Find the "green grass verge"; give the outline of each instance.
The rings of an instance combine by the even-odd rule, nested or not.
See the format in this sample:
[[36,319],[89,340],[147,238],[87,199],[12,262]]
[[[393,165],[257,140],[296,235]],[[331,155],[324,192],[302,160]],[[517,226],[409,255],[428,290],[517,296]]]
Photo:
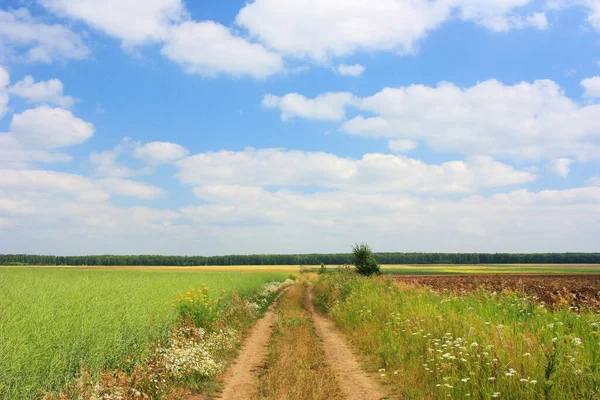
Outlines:
[[395,387],[400,398],[414,399],[431,398],[438,399],[450,397],[525,399],[598,399],[600,391],[600,315],[592,310],[574,311],[567,307],[553,311],[512,293],[497,294],[480,291],[458,296],[449,293],[440,295],[430,290],[400,287],[384,277],[368,279],[349,273],[323,274],[314,286],[317,301],[327,310],[338,326],[368,359],[373,370],[385,369],[383,378]]

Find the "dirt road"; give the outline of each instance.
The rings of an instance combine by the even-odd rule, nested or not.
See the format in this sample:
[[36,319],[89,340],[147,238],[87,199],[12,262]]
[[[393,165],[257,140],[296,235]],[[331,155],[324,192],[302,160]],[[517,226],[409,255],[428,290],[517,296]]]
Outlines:
[[252,328],[248,337],[245,341],[238,357],[233,365],[224,373],[223,378],[225,387],[220,399],[225,400],[247,400],[257,398],[258,392],[258,375],[268,351],[267,346],[271,337],[273,327],[276,317],[275,311],[271,308],[262,319],[257,322]]
[[[333,322],[315,312],[312,302],[312,288],[309,288],[304,305],[309,314],[318,336],[322,343],[326,362],[332,369],[338,382],[342,397],[349,400],[375,400],[386,399],[385,391],[375,377],[362,370],[356,358],[343,338],[337,330]],[[263,318],[255,324],[246,340],[236,361],[224,374],[224,390],[220,398],[222,400],[244,400],[257,399],[259,395],[258,387],[260,370],[263,365],[268,353],[268,346],[277,316],[276,308],[272,307]],[[288,399],[292,400],[311,400],[309,399]]]
[[339,382],[339,385],[344,393],[346,399],[351,400],[373,400],[386,399],[385,391],[380,384],[374,377],[362,370],[356,358],[345,341],[340,334],[332,321],[319,315],[314,309],[312,302],[312,290],[309,290],[309,295],[307,307],[310,313],[317,332],[323,343],[327,361],[333,369]]

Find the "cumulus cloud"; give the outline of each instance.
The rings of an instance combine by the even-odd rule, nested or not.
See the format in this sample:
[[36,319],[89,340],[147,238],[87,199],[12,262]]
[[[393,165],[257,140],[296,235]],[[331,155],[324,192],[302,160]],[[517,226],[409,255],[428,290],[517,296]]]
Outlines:
[[120,143],[110,150],[106,150],[101,152],[92,152],[89,158],[95,175],[106,177],[123,178],[139,175],[151,172],[153,170],[149,167],[138,169],[130,168],[126,163],[122,161],[122,158],[128,156],[140,146],[140,144],[132,141],[130,138],[124,137]]
[[430,164],[403,156],[373,153],[364,155],[361,159],[344,158],[328,153],[316,153],[275,149],[247,149],[242,152],[223,151],[198,154],[176,162],[180,169],[178,176],[183,183],[199,185],[205,185],[290,186],[313,186],[336,189],[377,192],[468,193],[481,188],[521,184],[535,180],[537,175],[524,171],[520,171],[508,165],[495,161],[488,157],[472,157],[464,161],[450,161],[438,165]]
[[56,24],[51,25],[43,23],[32,16],[26,8],[8,11],[0,10],[0,52],[9,55],[14,53],[14,57],[23,61],[49,63],[59,60],[80,60],[86,58],[90,52],[80,36],[62,25]]
[[47,163],[68,162],[72,160],[71,156],[62,152],[50,151],[26,147],[19,143],[12,134],[0,134],[0,168],[19,168],[17,169],[27,168],[36,163]]
[[[143,144],[138,141],[133,141],[129,138],[125,137],[114,148],[100,152],[94,152],[90,154],[90,162],[94,170],[95,175],[116,178],[123,178],[141,175],[150,174],[159,166],[163,164],[170,164],[186,156],[190,152],[182,146],[178,144],[169,142],[151,142]],[[137,161],[138,165],[140,160],[145,164],[136,168],[130,167],[131,161]]]
[[462,19],[472,21],[493,31],[499,32],[503,32],[515,29],[520,29],[532,27],[542,30],[546,29],[548,25],[547,19],[545,13],[541,12],[535,12],[528,14],[521,14],[519,8],[527,5],[533,1],[529,0],[489,0],[484,2],[469,0],[451,0],[451,3],[457,8]]
[[99,180],[99,186],[110,192],[122,196],[149,200],[158,198],[163,196],[167,193],[161,188],[143,183],[126,179],[112,178]]
[[146,0],[142,1],[134,0],[39,0],[42,5],[59,16],[63,16],[82,21],[96,29],[123,41],[126,46],[152,41],[159,41],[165,39],[171,26],[187,18],[187,12],[182,0]]
[[0,174],[0,190],[7,190],[19,193],[29,193],[61,195],[68,195],[79,201],[90,202],[102,202],[110,199],[111,193],[120,196],[142,199],[155,199],[166,194],[163,189],[137,181],[122,179],[108,179],[94,180],[80,175],[44,170],[27,170],[1,169]]
[[43,170],[2,170],[0,173],[0,188],[14,190],[21,192],[52,193],[65,193],[73,196],[80,201],[104,201],[110,199],[110,194],[100,188],[89,179],[79,175]]
[[206,77],[215,77],[224,74],[236,77],[249,76],[261,79],[283,71],[284,66],[283,59],[279,55],[268,50],[259,44],[249,42],[243,38],[233,35],[227,27],[212,21],[197,22],[189,21],[173,27],[162,50],[164,55],[181,66],[186,72]]
[[574,160],[567,158],[557,158],[559,159],[552,160],[549,164],[550,170],[558,176],[565,178],[569,175],[570,171],[571,164],[573,164]]
[[340,92],[336,93],[327,93],[320,95],[313,99],[309,99],[302,95],[297,93],[290,93],[281,97],[269,94],[264,97],[261,104],[266,108],[278,109],[281,113],[281,119],[285,121],[294,117],[299,117],[314,120],[331,120],[335,121],[344,119],[346,106],[352,102],[353,98],[352,94],[347,92]]
[[241,9],[236,18],[236,23],[248,30],[251,35],[277,51],[295,57],[316,59],[321,61],[362,51],[395,51],[401,53],[410,53],[415,51],[418,41],[456,14],[463,20],[472,21],[493,31],[504,31],[530,27],[544,30],[547,26],[546,16],[543,12],[523,13],[522,7],[530,4],[533,0],[493,0],[484,2],[469,0],[398,1],[392,0],[380,0],[375,3],[359,0],[255,0]]
[[584,89],[584,96],[590,98],[600,98],[600,76],[594,76],[596,77],[587,78],[581,81],[581,85]]
[[296,116],[312,119],[317,112],[306,106],[320,104],[319,99],[323,96],[327,99],[336,99],[333,108],[328,101],[323,109],[330,108],[336,112],[326,114],[333,120],[343,120],[346,107],[353,107],[369,114],[358,115],[342,124],[341,129],[344,133],[399,140],[421,140],[434,151],[477,155],[481,154],[533,161],[563,157],[572,157],[581,161],[600,159],[600,126],[595,122],[600,112],[600,104],[580,104],[566,96],[558,84],[550,80],[540,80],[509,85],[493,80],[488,80],[467,88],[461,88],[449,82],[441,82],[436,86],[413,85],[394,88],[388,87],[371,96],[360,98],[345,92],[329,93],[309,99],[295,93],[289,94],[294,101],[284,107],[284,97],[268,98],[268,105],[281,110],[283,119]]
[[93,124],[84,121],[74,116],[70,111],[59,108],[53,108],[46,106],[41,106],[34,109],[27,110],[20,114],[14,114],[10,126],[10,131],[19,142],[33,148],[50,149],[69,146],[82,143],[91,137],[94,133],[94,128]]
[[8,71],[0,65],[0,120],[6,114],[8,107],[8,103],[9,101],[7,88],[10,82],[10,79]]
[[594,176],[590,178],[586,181],[586,185],[591,186],[600,187],[600,175],[596,176]]
[[143,160],[150,164],[166,164],[171,163],[186,156],[190,152],[182,146],[178,144],[169,142],[151,142],[135,147],[133,155],[137,158]]
[[39,103],[50,104],[65,108],[69,108],[74,104],[75,100],[73,97],[63,95],[63,83],[58,79],[52,79],[45,81],[35,82],[34,78],[28,75],[22,80],[16,83],[9,88],[8,91],[11,95],[21,97],[30,103]]
[[398,153],[407,152],[413,150],[418,146],[416,142],[409,140],[389,140],[388,145],[389,149],[393,151]]
[[432,1],[400,2],[392,0],[384,0],[373,3],[360,0],[312,0],[308,1],[292,0],[256,0],[242,8],[236,18],[236,23],[247,29],[251,35],[258,38],[272,48],[282,53],[294,56],[324,60],[332,56],[343,56],[357,51],[392,50],[402,52],[410,52],[414,50],[415,42],[448,18],[450,9],[440,1]]
[[357,77],[361,75],[362,75],[366,68],[363,65],[359,64],[348,65],[344,64],[341,64],[336,67],[336,71],[339,75],[346,76]]
[[591,27],[600,32],[600,3],[596,0],[548,0],[547,4],[550,8],[557,9],[561,9],[571,7],[579,7],[584,8],[587,12],[587,20]]

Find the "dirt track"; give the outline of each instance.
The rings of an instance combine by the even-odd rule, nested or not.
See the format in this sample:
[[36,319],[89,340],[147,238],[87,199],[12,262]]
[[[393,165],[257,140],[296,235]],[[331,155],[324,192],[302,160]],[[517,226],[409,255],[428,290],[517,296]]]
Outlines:
[[357,360],[343,338],[339,334],[333,322],[315,312],[312,302],[312,290],[309,290],[309,295],[307,308],[311,316],[318,335],[322,341],[327,361],[334,371],[339,382],[340,387],[344,393],[346,399],[351,400],[375,400],[388,398],[384,395],[385,392],[379,383],[371,376],[361,369]]
[[[349,400],[374,400],[385,399],[384,391],[378,381],[361,369],[357,360],[344,340],[337,331],[333,322],[321,316],[315,312],[312,304],[311,291],[309,291],[306,307],[314,324],[317,333],[323,344],[326,360],[333,370],[344,397]],[[223,374],[224,388],[220,400],[245,400],[256,399],[259,395],[258,387],[260,370],[268,353],[267,347],[269,343],[277,316],[276,310],[273,306],[260,321],[256,323],[244,343],[236,362]]]
[[223,400],[247,400],[256,398],[258,395],[258,373],[268,352],[267,346],[270,339],[276,317],[275,311],[271,308],[260,321],[258,321],[252,328],[248,337],[245,341],[238,357],[235,362],[223,375],[224,389],[220,398]]

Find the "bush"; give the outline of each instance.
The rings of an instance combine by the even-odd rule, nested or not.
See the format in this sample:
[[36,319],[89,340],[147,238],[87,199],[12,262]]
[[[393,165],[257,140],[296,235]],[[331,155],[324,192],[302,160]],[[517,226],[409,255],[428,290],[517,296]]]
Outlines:
[[354,245],[352,249],[354,258],[354,263],[356,270],[356,272],[362,275],[368,276],[381,273],[379,264],[378,264],[373,255],[371,248],[364,243]]
[[321,264],[320,268],[318,272],[319,274],[323,274],[327,272],[327,269],[325,265],[323,264],[325,263],[321,263]]

